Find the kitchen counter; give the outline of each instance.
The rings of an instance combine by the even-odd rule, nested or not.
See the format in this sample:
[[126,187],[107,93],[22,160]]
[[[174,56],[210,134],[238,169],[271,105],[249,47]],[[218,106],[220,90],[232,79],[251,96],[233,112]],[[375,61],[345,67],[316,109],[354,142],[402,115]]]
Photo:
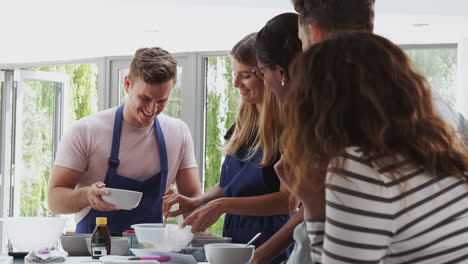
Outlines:
[[[67,257],[65,262],[61,262],[64,264],[84,264],[88,263],[91,264],[96,263],[96,264],[100,263],[98,261],[94,262],[90,262],[92,261],[91,257]],[[22,264],[24,263],[24,259],[15,259],[13,263],[16,264]],[[208,262],[198,262],[198,264],[208,264]],[[170,264],[174,262],[172,262],[164,262],[161,264]]]

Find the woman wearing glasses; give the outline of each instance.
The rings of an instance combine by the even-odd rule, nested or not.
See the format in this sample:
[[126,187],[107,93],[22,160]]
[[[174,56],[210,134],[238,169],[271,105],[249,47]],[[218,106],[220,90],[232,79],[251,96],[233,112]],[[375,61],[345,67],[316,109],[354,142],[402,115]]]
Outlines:
[[[264,83],[255,75],[253,70],[256,66],[255,45],[256,33],[247,36],[234,46],[231,52],[234,75],[234,86],[239,89],[242,102],[239,108],[235,124],[225,137],[227,141],[222,150],[227,154],[222,167],[220,183],[198,198],[189,198],[169,191],[164,198],[163,207],[166,215],[171,217],[192,212],[182,225],[192,225],[192,232],[199,232],[204,231],[218,220],[221,215],[226,213],[223,231],[223,237],[231,237],[233,243],[246,243],[259,232],[263,233],[254,244],[257,248],[267,240],[288,221],[291,212],[294,212],[298,202],[290,199],[290,194],[280,183],[273,167],[273,163],[267,166],[260,166],[262,151],[258,146],[259,142],[258,127],[262,112],[262,108],[273,109],[272,115],[279,116],[279,103],[276,96],[271,91],[264,91]],[[288,258],[288,253],[286,252],[269,263],[279,263]],[[175,212],[169,212],[170,207],[175,203],[179,203],[179,210]],[[276,159],[280,156],[276,154]]]

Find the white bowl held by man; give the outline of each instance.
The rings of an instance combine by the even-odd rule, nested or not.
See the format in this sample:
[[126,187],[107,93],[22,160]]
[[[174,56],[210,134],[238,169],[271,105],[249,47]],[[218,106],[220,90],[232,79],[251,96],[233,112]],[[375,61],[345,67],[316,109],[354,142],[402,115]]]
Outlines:
[[[125,254],[128,248],[129,243],[129,239],[126,237],[111,237],[111,245],[110,254],[113,255],[121,255]],[[86,238],[86,244],[88,251],[89,254],[91,254],[91,237],[87,237],[89,238]]]
[[103,188],[103,189],[108,191],[111,193],[108,195],[102,195],[102,199],[106,202],[114,205],[117,209],[130,210],[131,210],[138,206],[142,197],[143,193],[141,192],[134,191],[121,189],[109,188]]
[[135,231],[137,238],[141,247],[149,249],[154,249],[162,251],[170,251],[177,252],[181,250],[188,245],[193,238],[194,235],[191,231],[191,226],[187,226],[181,229],[178,225],[171,224],[167,224],[165,228],[162,224],[136,224],[131,226]]
[[13,217],[1,219],[4,223],[4,229],[8,238],[17,252],[27,252],[34,251],[46,248],[52,248],[57,242],[64,228],[65,220],[61,218],[51,217]]
[[245,244],[225,243],[216,243],[214,244],[208,244],[204,246],[205,250],[205,254],[207,259],[210,264],[246,264],[250,263],[253,258],[255,248],[253,245],[245,246]]

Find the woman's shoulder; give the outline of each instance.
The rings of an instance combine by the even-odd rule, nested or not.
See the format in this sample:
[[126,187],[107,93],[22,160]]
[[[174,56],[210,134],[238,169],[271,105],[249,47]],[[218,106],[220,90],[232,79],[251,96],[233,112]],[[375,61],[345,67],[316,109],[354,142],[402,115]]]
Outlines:
[[[393,155],[384,155],[373,152],[365,151],[358,147],[348,147],[342,155],[331,162],[327,172],[327,182],[334,180],[342,183],[351,182],[362,184],[363,183],[373,186],[381,186],[378,188],[397,188],[399,185],[409,183],[416,184],[427,179],[421,176],[426,175],[424,169],[416,164],[410,159],[403,156],[397,153]],[[334,175],[343,176],[337,179],[332,179]]]
[[352,146],[347,148],[346,148],[342,155],[332,160],[327,170],[327,181],[331,180],[330,178],[334,175],[344,176],[347,180],[354,181],[365,182],[378,185],[386,185],[394,179],[385,174],[381,173],[379,165],[375,163],[375,159],[379,156],[374,154],[366,152],[359,147]]

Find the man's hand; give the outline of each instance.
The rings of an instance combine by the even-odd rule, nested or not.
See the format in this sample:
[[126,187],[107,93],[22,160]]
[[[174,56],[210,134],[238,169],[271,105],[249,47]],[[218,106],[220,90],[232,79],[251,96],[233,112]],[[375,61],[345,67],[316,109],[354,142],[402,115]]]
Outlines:
[[93,209],[100,211],[111,211],[116,210],[115,206],[102,200],[102,195],[109,195],[110,193],[109,191],[102,189],[106,185],[102,182],[96,182],[88,188],[87,194],[87,198],[90,205]]
[[[199,200],[200,199],[187,197],[183,195],[176,193],[171,189],[168,189],[165,194],[163,198],[163,204],[162,206],[163,210],[163,214],[167,217],[175,217],[182,214],[187,214],[198,208],[201,204]],[[170,212],[172,205],[179,203],[179,209],[175,211]]]

